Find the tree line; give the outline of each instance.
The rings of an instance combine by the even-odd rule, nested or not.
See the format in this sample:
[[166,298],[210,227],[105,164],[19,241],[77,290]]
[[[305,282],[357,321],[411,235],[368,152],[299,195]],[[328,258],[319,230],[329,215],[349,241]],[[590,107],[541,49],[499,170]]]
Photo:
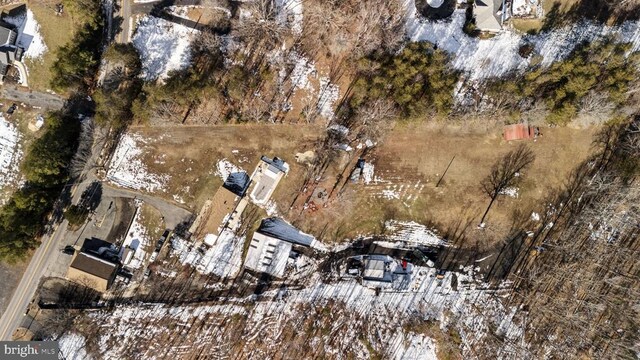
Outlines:
[[101,54],[104,19],[100,1],[94,0],[70,0],[65,2],[79,28],[70,42],[57,50],[57,59],[52,66],[53,77],[50,83],[54,89],[72,94],[64,109],[48,113],[42,135],[33,141],[27,150],[21,169],[25,181],[21,188],[17,190],[0,210],[0,260],[15,261],[21,259],[38,246],[40,237],[48,230],[47,225],[52,217],[59,216],[53,213],[64,205],[56,203],[71,178],[71,163],[77,151],[81,125],[78,115],[79,111],[92,113],[91,106],[87,106],[85,98],[93,85]]

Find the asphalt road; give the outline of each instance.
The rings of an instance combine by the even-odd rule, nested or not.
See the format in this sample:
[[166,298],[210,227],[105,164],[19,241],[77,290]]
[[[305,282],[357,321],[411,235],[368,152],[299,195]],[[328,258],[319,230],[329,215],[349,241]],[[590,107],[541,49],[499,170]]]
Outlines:
[[57,95],[33,91],[23,88],[21,89],[16,86],[3,85],[0,90],[0,97],[17,102],[22,102],[33,106],[40,107],[46,110],[56,110],[60,109],[64,106],[65,100]]
[[67,222],[65,219],[55,230],[52,235],[44,237],[40,247],[36,250],[24,275],[15,291],[7,309],[0,318],[0,341],[8,341],[12,340],[13,333],[20,325],[24,316],[24,312],[27,308],[39,284],[40,279],[43,274],[44,269],[47,267],[48,261],[59,250],[56,245],[64,234],[67,226]]
[[188,219],[192,215],[189,211],[162,199],[145,194],[139,193],[135,191],[113,187],[103,182],[103,197],[110,197],[114,198],[118,197],[127,198],[136,198],[141,200],[159,210],[164,218],[165,226],[171,229],[175,228],[180,223]]

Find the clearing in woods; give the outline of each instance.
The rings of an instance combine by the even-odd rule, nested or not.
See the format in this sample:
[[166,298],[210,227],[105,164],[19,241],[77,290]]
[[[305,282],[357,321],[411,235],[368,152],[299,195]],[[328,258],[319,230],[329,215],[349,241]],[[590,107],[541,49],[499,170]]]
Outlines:
[[[273,196],[279,212],[304,230],[323,237],[323,241],[340,241],[362,234],[381,233],[385,219],[412,220],[437,227],[442,232],[455,227],[464,228],[464,236],[475,240],[473,246],[488,245],[485,240],[505,238],[514,222],[530,219],[532,212],[542,212],[545,198],[561,187],[572,169],[591,153],[593,136],[598,129],[541,128],[542,136],[534,141],[526,141],[536,155],[535,163],[522,175],[521,182],[514,194],[501,196],[488,215],[486,230],[477,230],[479,220],[490,199],[482,192],[480,184],[496,161],[520,142],[504,142],[501,127],[468,130],[452,125],[403,123],[397,126],[380,145],[368,151],[364,158],[374,165],[374,179],[368,184],[348,184],[324,205],[314,211],[304,210],[302,205],[311,192],[299,197],[307,172],[307,166],[295,162],[294,155],[312,149],[325,130],[316,126],[284,125],[230,125],[207,127],[136,128],[131,130],[149,140],[144,146],[144,162],[153,174],[171,174],[166,191],[160,194],[170,200],[179,199],[196,212],[214,193],[222,180],[215,175],[216,163],[225,158],[251,174],[261,154],[283,157],[291,166],[291,172],[280,184]],[[341,166],[331,166],[318,185],[329,191]],[[436,188],[436,183],[454,155],[454,160],[443,182]]]

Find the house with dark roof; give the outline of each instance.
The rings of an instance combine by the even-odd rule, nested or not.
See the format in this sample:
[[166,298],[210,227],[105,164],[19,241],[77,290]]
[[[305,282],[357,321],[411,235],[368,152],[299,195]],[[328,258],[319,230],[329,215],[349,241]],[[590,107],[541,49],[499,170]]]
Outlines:
[[98,291],[103,292],[107,290],[113,282],[117,273],[121,266],[119,250],[111,243],[95,238],[85,239],[80,252],[76,252],[67,272],[67,279],[92,288]]
[[24,49],[16,45],[17,33],[15,26],[0,21],[0,83],[4,78],[8,71],[9,66],[21,61]]

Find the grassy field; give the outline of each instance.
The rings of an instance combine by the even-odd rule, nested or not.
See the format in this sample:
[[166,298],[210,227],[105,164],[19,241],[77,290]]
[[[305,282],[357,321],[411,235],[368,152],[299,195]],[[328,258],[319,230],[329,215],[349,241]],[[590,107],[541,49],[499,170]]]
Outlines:
[[[214,173],[217,161],[225,158],[251,173],[261,154],[281,156],[291,164],[291,172],[280,184],[273,197],[278,206],[278,212],[304,230],[322,236],[323,240],[330,242],[383,231],[385,219],[412,220],[438,228],[442,232],[467,226],[463,232],[466,237],[482,243],[485,238],[499,239],[507,235],[513,224],[543,210],[545,198],[562,186],[570,171],[591,152],[593,136],[597,129],[542,128],[543,137],[527,142],[536,155],[536,160],[529,170],[522,174],[517,197],[501,196],[489,214],[485,231],[477,229],[478,222],[489,201],[479,185],[496,160],[517,145],[503,141],[500,128],[468,130],[452,125],[416,124],[399,124],[383,143],[364,157],[375,166],[374,174],[377,180],[369,184],[349,184],[315,212],[304,211],[301,205],[311,193],[301,195],[300,190],[306,175],[306,167],[294,161],[295,153],[313,149],[313,142],[323,132],[316,127],[252,125],[139,129],[134,130],[151,140],[147,144],[145,161],[151,172],[172,175],[167,192],[161,195],[173,201],[176,194],[189,206],[197,211],[222,182]],[[319,184],[328,191],[335,182],[335,177],[345,166],[346,160],[331,167]],[[456,156],[442,184],[436,188],[435,184],[453,156]]]
[[60,1],[48,0],[37,0],[33,1],[29,1],[27,5],[32,11],[40,27],[40,32],[49,50],[39,59],[27,59],[25,62],[28,68],[29,74],[29,84],[32,89],[42,91],[49,89],[49,85],[51,78],[51,74],[50,69],[56,58],[56,49],[70,41],[74,35],[75,27],[69,13],[65,11],[62,16],[55,15],[55,4]]
[[159,239],[162,235],[165,229],[165,225],[162,218],[162,214],[155,208],[145,203],[142,204],[140,211],[140,222],[143,227],[148,231],[148,235],[150,242],[148,248],[152,250],[155,245],[155,241]]
[[149,140],[144,161],[151,173],[171,175],[166,193],[162,194],[169,200],[183,202],[193,209],[198,210],[223,182],[215,173],[217,161],[225,158],[251,174],[262,154],[272,157],[277,156],[283,158],[291,165],[291,171],[278,190],[285,187],[283,198],[296,191],[291,186],[305,176],[305,168],[295,162],[295,153],[312,149],[317,138],[322,135],[323,129],[316,126],[261,125],[200,126],[179,127],[133,128],[132,132],[138,133]]
[[[567,128],[542,128],[543,137],[527,142],[536,155],[536,160],[529,170],[522,174],[522,181],[519,185],[518,197],[501,196],[489,214],[485,231],[476,229],[480,218],[490,199],[481,190],[480,183],[488,174],[492,165],[502,155],[515,147],[516,143],[505,142],[501,136],[501,128],[488,131],[466,132],[456,127],[432,125],[400,125],[368,159],[375,164],[375,175],[380,180],[369,185],[349,185],[350,189],[326,211],[327,215],[308,220],[318,227],[324,223],[334,227],[336,241],[344,236],[381,231],[383,222],[388,219],[411,220],[435,226],[442,231],[469,224],[465,234],[472,238],[479,239],[486,236],[500,238],[507,235],[514,221],[529,217],[533,211],[541,211],[544,205],[543,201],[553,190],[561,187],[571,170],[590,153],[595,129],[583,130]],[[435,185],[450,161],[456,156],[442,183],[436,189]]]

